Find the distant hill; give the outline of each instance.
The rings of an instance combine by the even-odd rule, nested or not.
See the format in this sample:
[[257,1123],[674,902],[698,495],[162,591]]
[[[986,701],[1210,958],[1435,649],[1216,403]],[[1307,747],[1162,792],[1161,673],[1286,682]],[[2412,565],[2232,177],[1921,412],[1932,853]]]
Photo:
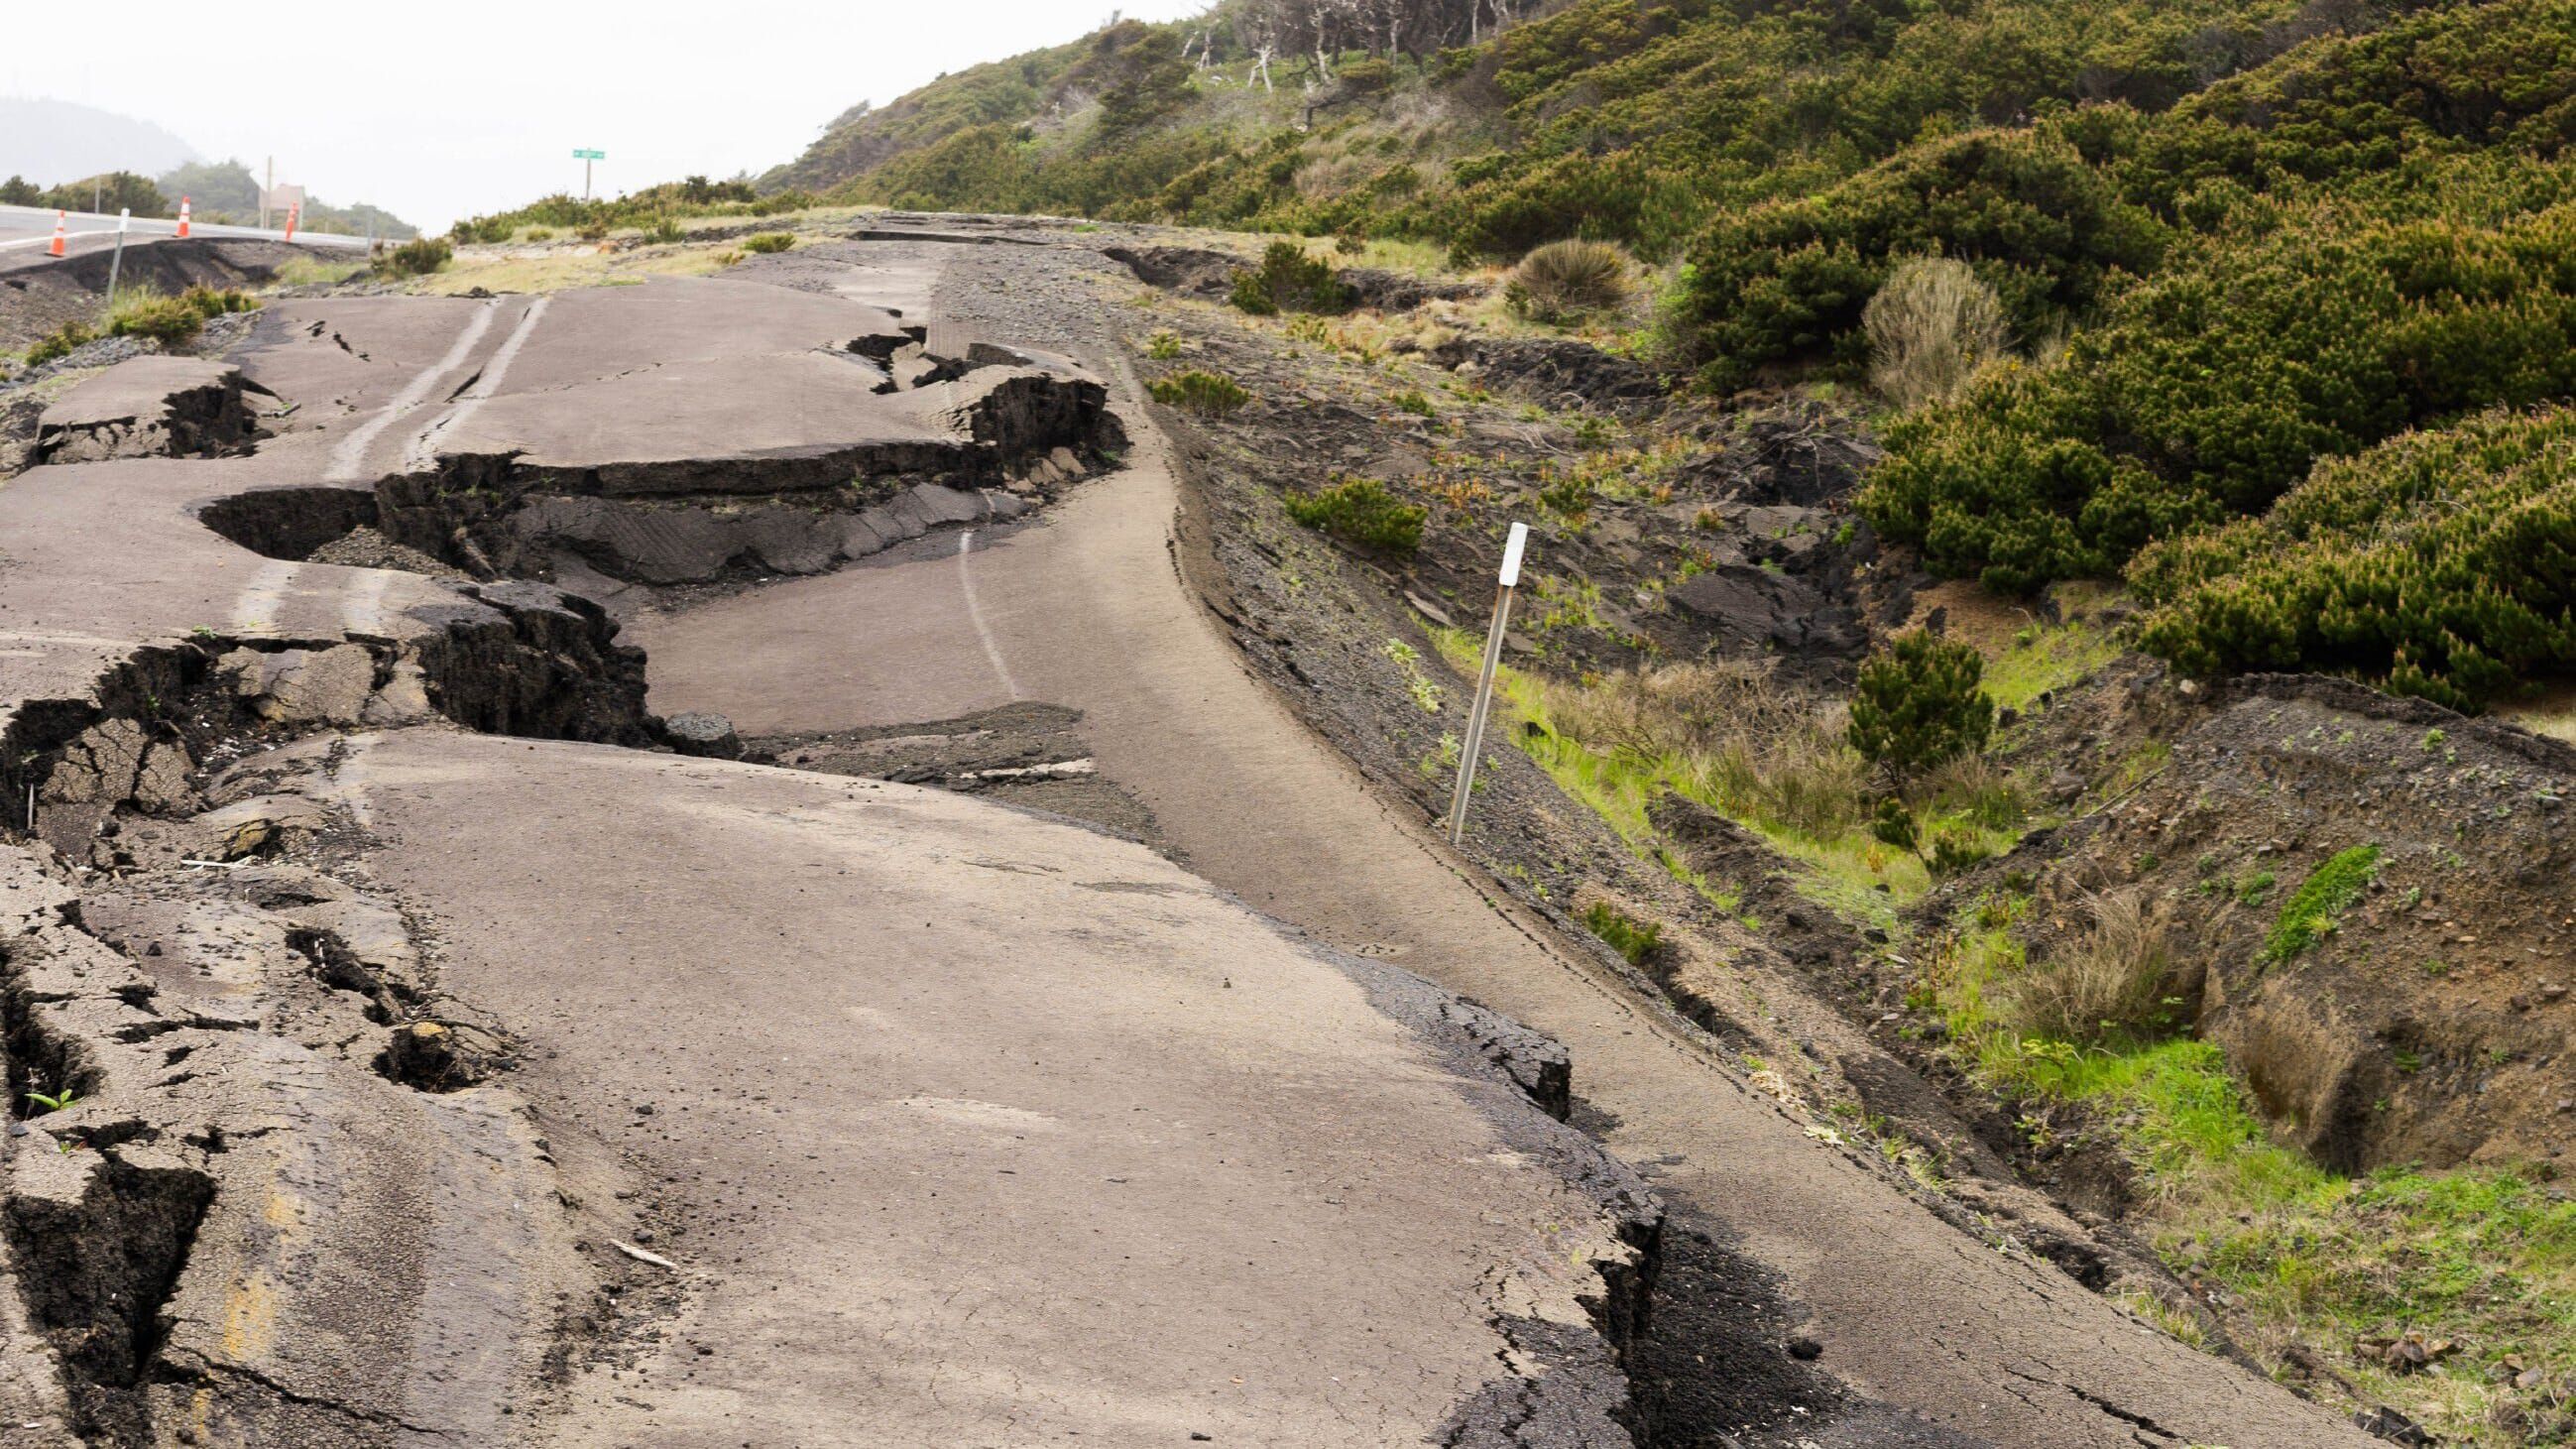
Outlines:
[[16,174],[45,186],[120,170],[154,176],[199,158],[200,153],[182,138],[155,124],[87,106],[44,98],[0,98],[0,176]]

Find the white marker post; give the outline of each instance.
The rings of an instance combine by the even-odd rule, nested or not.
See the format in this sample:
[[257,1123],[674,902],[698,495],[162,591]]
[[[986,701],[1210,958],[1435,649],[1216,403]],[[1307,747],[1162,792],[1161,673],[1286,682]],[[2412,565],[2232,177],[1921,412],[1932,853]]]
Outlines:
[[120,209],[114,252],[112,259],[110,283],[107,293],[109,305],[114,307],[118,279],[121,272],[121,262],[130,216],[130,208]]
[[1499,575],[1499,588],[1482,662],[1479,685],[1466,730],[1456,788],[1449,820],[1449,835],[1453,845],[1462,845],[1482,742],[1491,707],[1498,669],[1529,531],[1525,522],[1511,524]]

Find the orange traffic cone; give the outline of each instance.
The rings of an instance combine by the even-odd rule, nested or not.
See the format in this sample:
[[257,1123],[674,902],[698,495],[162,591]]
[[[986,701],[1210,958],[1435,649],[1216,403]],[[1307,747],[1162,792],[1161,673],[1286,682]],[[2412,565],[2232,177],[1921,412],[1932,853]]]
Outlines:
[[183,195],[177,223],[176,237],[183,239],[191,236],[191,205],[189,197]]
[[286,223],[284,234],[284,240],[292,242],[300,213],[300,204],[290,208]]
[[58,209],[56,225],[49,250],[49,255],[58,258],[66,256],[65,221],[65,212]]

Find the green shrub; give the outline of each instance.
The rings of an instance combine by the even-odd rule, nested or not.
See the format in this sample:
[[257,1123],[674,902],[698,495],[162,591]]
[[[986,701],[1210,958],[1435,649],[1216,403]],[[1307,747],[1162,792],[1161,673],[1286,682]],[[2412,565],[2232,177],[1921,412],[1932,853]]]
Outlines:
[[2331,671],[2463,708],[2510,696],[2533,680],[2576,669],[2576,581],[2566,562],[2576,551],[2576,411],[2560,407],[2533,415],[2499,410],[2446,430],[2407,435],[2354,458],[2326,462],[2262,518],[2154,545],[2139,556],[2129,574],[2151,609],[2139,634],[2141,647],[2201,676],[2260,670]]
[[1198,369],[1191,369],[1148,382],[1148,393],[1157,401],[1203,417],[1227,417],[1249,403],[1252,395],[1229,375]]
[[1282,240],[1268,246],[1260,267],[1237,273],[1229,297],[1234,306],[1248,314],[1268,316],[1284,312],[1335,313],[1349,310],[1352,299],[1329,263],[1312,257],[1297,243]]
[[400,277],[423,275],[437,272],[447,266],[453,258],[454,248],[448,239],[423,236],[401,244],[384,253],[377,263],[378,270],[387,276]]
[[2012,331],[2032,337],[2094,305],[2115,272],[2148,270],[2165,250],[2165,228],[2118,195],[2110,179],[2088,164],[2074,144],[2054,130],[1981,132],[1916,148],[1816,195],[1730,215],[1703,233],[1690,250],[1677,320],[1704,361],[1703,379],[1716,388],[1741,386],[1766,364],[1827,361],[1855,370],[1865,352],[1859,329],[1865,307],[1904,258],[1930,254],[1968,257],[1979,278],[1996,292]]
[[2349,847],[2320,864],[2282,905],[2264,946],[2264,959],[2277,964],[2292,960],[2334,929],[2336,916],[2358,899],[2376,876],[2381,853],[2379,846],[2366,844]]
[[1849,742],[1865,758],[1901,778],[1911,778],[1956,758],[1982,751],[1991,733],[1995,706],[1981,688],[1983,659],[1975,648],[1918,631],[1900,636],[1861,664],[1850,707]]
[[1656,922],[1640,922],[1606,901],[1597,901],[1586,909],[1583,918],[1586,928],[1632,965],[1642,965],[1661,949],[1661,924]]
[[2302,478],[2316,458],[2353,454],[2401,431],[2494,404],[2523,405],[2576,392],[2576,203],[2472,160],[2436,170],[2443,216],[2412,216],[2402,200],[2373,211],[2339,203],[2306,204],[2196,244],[2162,273],[2116,297],[2101,325],[2077,335],[2060,367],[1996,369],[1957,404],[1910,415],[1887,429],[1888,463],[1873,472],[1858,505],[1891,538],[1919,546],[1936,572],[1975,575],[1996,590],[2026,591],[2052,579],[2101,575],[2118,568],[2148,542],[2264,510]]
[[182,293],[179,300],[192,308],[207,320],[228,314],[257,310],[261,304],[248,294],[237,289],[215,289],[202,286],[192,286]]
[[1418,548],[1428,508],[1404,503],[1374,478],[1338,477],[1330,487],[1308,495],[1289,494],[1284,501],[1288,512],[1299,523],[1363,547],[1408,554]]
[[684,233],[676,218],[666,213],[656,217],[642,230],[643,239],[649,243],[667,245],[678,243],[683,240]]
[[75,320],[67,322],[35,343],[25,355],[28,366],[38,366],[58,359],[98,338],[98,332],[85,322]]
[[160,342],[164,347],[178,347],[196,339],[207,316],[194,305],[181,298],[136,293],[120,300],[111,309],[108,331],[113,336],[138,336]]
[[1528,253],[1513,269],[1505,283],[1505,304],[1516,316],[1553,325],[1623,308],[1634,294],[1633,265],[1626,252],[1615,244],[1582,240],[1567,240],[1547,244]]
[[750,235],[740,242],[742,250],[756,254],[772,254],[787,251],[796,244],[794,234],[783,232]]
[[1904,409],[1954,400],[1981,368],[2003,356],[2010,333],[1999,299],[1966,263],[1946,258],[1918,258],[1900,264],[1865,307],[1862,320],[1870,350],[1872,383],[1881,394]]

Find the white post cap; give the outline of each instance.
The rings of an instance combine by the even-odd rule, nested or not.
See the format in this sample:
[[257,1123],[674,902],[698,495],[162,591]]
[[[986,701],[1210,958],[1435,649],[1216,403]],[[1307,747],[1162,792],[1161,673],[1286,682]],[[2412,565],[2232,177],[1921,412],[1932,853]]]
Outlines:
[[1505,588],[1516,588],[1529,533],[1528,524],[1515,521],[1510,527],[1499,576],[1500,585]]

